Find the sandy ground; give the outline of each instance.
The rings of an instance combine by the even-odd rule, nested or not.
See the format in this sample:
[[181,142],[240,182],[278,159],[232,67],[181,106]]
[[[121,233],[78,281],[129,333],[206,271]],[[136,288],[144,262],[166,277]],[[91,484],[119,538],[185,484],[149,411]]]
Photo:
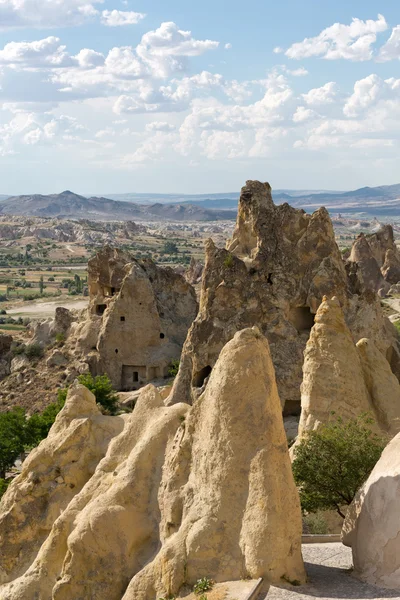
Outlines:
[[364,583],[355,578],[351,571],[352,563],[352,557],[351,550],[340,543],[331,544],[317,544],[303,545],[303,556],[309,582],[304,586],[295,587],[288,589],[271,586],[267,594],[262,595],[259,600],[311,600],[316,598],[320,600],[341,599],[355,599],[362,600],[392,598],[400,599],[400,591],[384,589]]
[[88,299],[83,299],[77,300],[73,298],[66,298],[53,301],[39,301],[28,303],[29,302],[24,302],[7,309],[7,314],[14,317],[17,316],[35,318],[46,318],[54,316],[56,308],[61,306],[70,309],[85,309],[88,305]]

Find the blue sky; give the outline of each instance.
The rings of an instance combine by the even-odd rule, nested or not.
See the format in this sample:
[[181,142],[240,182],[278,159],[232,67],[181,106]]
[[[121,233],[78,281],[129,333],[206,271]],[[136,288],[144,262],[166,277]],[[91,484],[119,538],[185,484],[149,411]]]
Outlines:
[[397,1],[332,2],[287,0],[282,2],[246,0],[188,2],[179,0],[4,0],[0,1],[0,193],[52,193],[68,188],[80,193],[155,192],[206,193],[238,190],[247,178],[267,179],[274,188],[343,189],[400,182],[400,6]]

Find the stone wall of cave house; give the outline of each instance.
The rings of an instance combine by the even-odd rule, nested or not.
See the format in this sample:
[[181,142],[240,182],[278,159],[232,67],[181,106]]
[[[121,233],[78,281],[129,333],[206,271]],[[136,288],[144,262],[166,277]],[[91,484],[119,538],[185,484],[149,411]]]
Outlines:
[[[139,389],[152,381],[166,377],[170,361],[179,355],[179,350],[172,344],[163,330],[154,295],[153,289],[149,280],[139,265],[133,263],[131,271],[124,279],[121,289],[110,296],[104,295],[104,301],[107,307],[103,315],[103,322],[97,345],[99,356],[96,372],[106,373],[110,378],[114,388],[119,391],[129,391]],[[111,291],[106,289],[106,294]],[[96,296],[97,300],[102,297]]]

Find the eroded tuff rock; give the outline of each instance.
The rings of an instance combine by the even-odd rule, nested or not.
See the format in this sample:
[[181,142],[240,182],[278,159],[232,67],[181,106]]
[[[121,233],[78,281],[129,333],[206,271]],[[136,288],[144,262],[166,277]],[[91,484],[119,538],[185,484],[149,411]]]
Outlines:
[[[28,570],[16,580],[0,587],[1,600],[24,600],[37,597],[43,600],[88,600],[153,600],[169,594],[177,594],[183,584],[192,585],[200,577],[206,576],[221,581],[246,577],[263,577],[266,582],[304,581],[305,577],[301,553],[301,517],[298,497],[292,476],[275,377],[267,341],[256,328],[237,333],[221,352],[205,392],[192,407],[182,403],[166,407],[156,388],[150,384],[142,390],[133,413],[127,416],[124,431],[110,442],[105,458],[98,463],[93,475],[82,489],[78,489],[61,514],[56,509],[51,512],[53,524],[46,523],[46,538],[40,548],[35,544],[36,556]],[[7,505],[14,510],[11,520],[15,530],[19,521],[17,506],[11,501],[18,490],[18,505],[25,506],[29,501],[30,489],[24,490],[20,479],[12,484],[6,496]],[[44,493],[48,479],[37,482],[37,494]],[[57,422],[49,435],[48,444],[53,444],[57,435]],[[63,446],[75,448],[75,439],[72,434]],[[46,446],[44,441],[35,453],[37,462]],[[82,420],[78,419],[72,425],[78,427]],[[62,411],[58,423],[65,418]]]
[[76,352],[87,354],[91,370],[94,375],[107,373],[117,390],[135,390],[149,382],[165,376],[171,360],[178,359],[188,330],[197,313],[197,303],[194,288],[171,269],[158,268],[151,260],[138,260],[119,250],[106,247],[90,260],[88,266],[88,279],[90,299],[88,320],[80,324],[74,331],[74,336],[77,340]]
[[400,256],[394,240],[393,230],[391,225],[385,225],[380,230],[375,233],[366,235],[361,232],[353,244],[350,256],[349,261],[357,264],[359,268],[364,285],[368,288],[375,291],[381,290],[388,291],[391,284],[395,284],[400,281]]
[[345,420],[356,417],[363,413],[368,413],[375,418],[377,426],[380,430],[390,435],[395,435],[400,429],[400,384],[392,372],[389,363],[371,339],[361,339],[356,345],[345,320],[339,300],[335,297],[330,300],[324,298],[317,312],[314,324],[304,353],[303,380],[301,387],[301,413],[298,442],[307,431],[314,429],[321,423],[325,423],[340,416]]
[[203,275],[199,314],[189,332],[183,351],[180,369],[169,403],[178,402],[190,397],[196,398],[202,390],[223,346],[241,328],[257,325],[268,339],[276,372],[279,392],[287,414],[300,411],[300,387],[302,376],[303,352],[314,321],[314,316],[324,296],[337,296],[342,304],[355,342],[367,335],[373,339],[383,353],[389,352],[394,365],[398,358],[396,335],[393,327],[383,316],[376,294],[365,289],[357,274],[357,265],[350,266],[347,273],[336,243],[332,225],[327,211],[323,207],[311,215],[285,204],[276,207],[273,203],[269,184],[249,180],[241,191],[236,228],[226,250],[217,248],[210,239],[206,245],[206,261]]
[[378,586],[396,589],[400,589],[400,509],[399,505],[400,489],[400,433],[387,446],[364,486],[360,489],[348,511],[344,524],[342,534],[342,540],[344,544],[352,548],[354,569],[354,574],[364,581]]
[[0,524],[0,583],[12,580],[24,573],[32,563],[58,516],[92,476],[97,465],[106,452],[110,439],[122,431],[124,424],[123,418],[103,416],[97,406],[94,395],[84,386],[77,384],[71,386],[64,409],[59,413],[48,438],[32,451],[24,463],[20,474],[12,484],[1,501]]
[[47,345],[54,340],[57,335],[60,334],[66,338],[69,334],[72,323],[77,319],[75,318],[71,311],[64,307],[57,307],[55,311],[55,315],[54,319],[50,318],[42,321],[35,322],[31,328],[32,342],[41,344],[42,345]]

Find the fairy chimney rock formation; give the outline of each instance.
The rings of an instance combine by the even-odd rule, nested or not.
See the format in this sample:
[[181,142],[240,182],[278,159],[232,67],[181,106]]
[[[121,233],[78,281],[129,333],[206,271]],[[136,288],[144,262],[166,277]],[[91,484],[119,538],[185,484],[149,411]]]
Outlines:
[[392,372],[388,361],[372,340],[364,338],[355,345],[353,337],[346,323],[339,300],[335,297],[329,300],[325,297],[317,312],[314,325],[304,353],[303,380],[301,387],[301,415],[297,443],[300,442],[306,432],[339,417],[346,419],[354,418],[363,413],[368,413],[375,419],[376,429],[393,436],[400,430],[400,384]]
[[[0,584],[14,579],[23,574],[32,563],[44,541],[50,532],[55,520],[92,476],[99,461],[104,457],[110,440],[122,431],[124,424],[123,418],[103,416],[96,404],[94,395],[85,387],[79,384],[73,384],[69,390],[65,406],[58,416],[47,439],[31,452],[23,464],[21,473],[9,487],[1,502],[0,519]],[[0,597],[5,598],[0,591]]]
[[[313,324],[316,312],[324,296],[336,296],[342,305],[355,342],[369,334],[384,353],[396,345],[396,335],[393,327],[386,323],[376,295],[371,292],[366,293],[355,275],[354,291],[335,239],[332,223],[326,209],[321,208],[311,215],[285,204],[277,206],[272,201],[270,184],[257,181],[247,181],[241,192],[236,226],[232,239],[224,250],[216,247],[210,239],[206,244],[206,260],[203,274],[199,313],[188,334],[183,350],[180,370],[169,401],[170,405],[191,397],[193,401],[201,394],[223,346],[241,329],[257,325],[268,340],[275,369],[280,397],[286,414],[300,414],[300,386],[302,379],[303,352]],[[392,360],[398,360],[400,373],[400,356],[395,349]]]
[[333,417],[351,418],[370,409],[367,389],[364,380],[361,362],[351,334],[345,322],[343,312],[338,299],[335,297],[330,300],[324,298],[317,312],[314,325],[304,353],[303,380],[301,387],[301,416],[299,428],[299,439],[303,436],[305,431],[314,429],[320,423],[326,423]]
[[[263,577],[266,583],[305,582],[305,574],[301,554],[301,513],[298,495],[293,479],[273,367],[267,340],[256,328],[238,332],[221,352],[205,392],[192,407],[182,403],[166,407],[156,388],[150,384],[142,390],[133,413],[124,417],[124,430],[111,440],[104,458],[99,442],[94,443],[90,464],[94,472],[82,489],[82,483],[68,487],[68,495],[54,502],[50,495],[47,512],[38,514],[32,530],[21,528],[18,540],[30,540],[29,559],[19,555],[16,541],[11,547],[5,543],[2,556],[3,582],[0,591],[1,600],[24,600],[37,597],[63,600],[94,597],[98,600],[153,600],[178,593],[183,585],[192,586],[202,576],[218,581]],[[48,493],[50,476],[30,471],[28,463],[22,476],[12,483],[0,508],[0,519],[8,519],[8,527],[17,533],[24,510],[32,500],[31,489],[35,484],[35,499]],[[46,440],[35,452],[35,466],[53,447],[56,465],[60,457],[79,450],[80,429],[88,422],[80,417],[78,407],[68,402]],[[69,412],[67,429],[63,438],[64,455],[59,453],[57,441],[65,411]],[[65,480],[70,465],[63,461],[58,476]],[[22,483],[33,479],[30,487]]]
[[390,284],[395,284],[400,281],[400,258],[398,250],[394,240],[394,235],[392,225],[385,225],[375,233],[366,235],[361,233],[354,242],[351,251],[349,262],[357,264],[361,273],[363,284],[368,288],[375,291],[382,289],[387,292],[390,288]]
[[342,533],[342,540],[344,544],[352,548],[354,571],[355,575],[364,581],[385,588],[391,588],[396,590],[400,589],[400,509],[399,505],[400,489],[400,433],[386,447],[367,481],[357,494],[346,516]]
[[89,319],[76,334],[78,338],[78,349],[89,351],[89,362],[93,375],[107,373],[116,389],[126,391],[138,389],[149,382],[166,377],[171,360],[179,358],[187,332],[197,313],[197,302],[194,289],[183,277],[169,268],[165,269],[157,267],[151,260],[138,260],[119,250],[106,247],[88,262],[88,281],[90,298]]

